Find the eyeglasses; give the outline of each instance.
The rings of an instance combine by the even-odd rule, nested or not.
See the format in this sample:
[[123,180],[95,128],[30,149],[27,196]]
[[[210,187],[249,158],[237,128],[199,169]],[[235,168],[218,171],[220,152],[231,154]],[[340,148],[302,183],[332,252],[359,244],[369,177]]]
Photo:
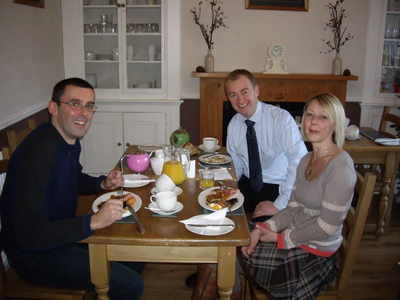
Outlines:
[[85,105],[73,102],[66,102],[60,101],[60,103],[68,104],[67,105],[71,108],[69,109],[76,110],[82,110],[83,107],[85,107],[87,111],[94,112],[96,111],[98,107],[92,104],[87,104]]

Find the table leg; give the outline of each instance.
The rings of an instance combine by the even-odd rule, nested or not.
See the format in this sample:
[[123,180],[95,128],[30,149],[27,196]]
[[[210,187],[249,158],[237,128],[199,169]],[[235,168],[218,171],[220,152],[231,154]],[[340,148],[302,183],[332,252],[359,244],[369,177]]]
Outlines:
[[387,211],[388,203],[388,196],[390,191],[394,188],[394,183],[390,184],[392,176],[395,171],[396,152],[387,152],[386,162],[384,168],[382,183],[383,183],[380,192],[380,196],[378,212],[379,213],[377,223],[376,231],[375,232],[376,238],[378,241],[384,233],[385,220],[385,216]]
[[236,253],[236,247],[219,247],[218,252],[218,267],[217,272],[218,270],[217,279],[218,289],[218,293],[220,297],[220,300],[229,300],[232,293],[232,289],[234,285],[235,281],[235,275]]
[[89,244],[89,257],[90,261],[91,281],[95,286],[95,290],[97,294],[97,300],[111,300],[108,296],[110,275],[110,264],[107,258],[107,246],[103,244]]

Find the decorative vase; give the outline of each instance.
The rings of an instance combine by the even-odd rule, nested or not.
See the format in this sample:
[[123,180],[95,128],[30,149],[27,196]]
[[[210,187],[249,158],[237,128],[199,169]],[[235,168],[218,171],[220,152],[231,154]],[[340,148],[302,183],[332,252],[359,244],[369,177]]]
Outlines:
[[338,52],[336,52],[336,56],[333,60],[332,65],[332,75],[342,75],[342,61],[340,57],[340,53]]
[[207,73],[214,72],[214,56],[212,54],[212,50],[210,49],[208,49],[208,53],[205,57],[205,70]]

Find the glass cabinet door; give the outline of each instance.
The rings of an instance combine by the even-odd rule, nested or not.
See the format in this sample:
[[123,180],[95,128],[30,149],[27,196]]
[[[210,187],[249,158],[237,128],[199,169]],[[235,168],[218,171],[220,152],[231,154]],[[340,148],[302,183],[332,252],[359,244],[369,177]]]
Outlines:
[[153,0],[136,0],[127,2],[126,14],[126,27],[124,28],[126,32],[125,36],[127,65],[126,70],[126,89],[161,89],[162,59],[162,33],[162,11],[160,2]]
[[380,93],[399,93],[400,75],[400,1],[396,0],[388,0],[387,3],[386,19],[384,37],[381,72]]
[[101,89],[120,89],[120,72],[119,61],[120,57],[119,48],[119,37],[118,33],[119,27],[120,13],[115,0],[83,0],[84,40],[85,62],[85,79],[96,88]]
[[83,0],[83,9],[85,65],[85,79],[98,89],[117,89],[124,92],[134,92],[139,89],[160,89],[162,85],[162,47],[163,39],[161,35],[163,19],[161,0]]

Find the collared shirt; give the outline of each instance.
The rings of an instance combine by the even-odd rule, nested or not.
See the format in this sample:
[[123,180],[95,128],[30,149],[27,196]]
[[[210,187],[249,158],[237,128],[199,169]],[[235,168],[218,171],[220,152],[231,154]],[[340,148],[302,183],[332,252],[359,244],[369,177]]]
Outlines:
[[[254,127],[256,132],[262,169],[263,183],[279,184],[279,195],[277,199],[264,199],[274,201],[274,206],[280,210],[287,206],[293,187],[295,180],[297,166],[302,158],[307,152],[307,150],[301,136],[300,131],[293,118],[287,111],[271,105],[263,103],[259,101],[257,107],[256,113],[249,119],[255,123]],[[246,137],[247,126],[245,123],[246,118],[242,115],[238,113],[232,118],[228,126],[227,145],[227,149],[232,158],[238,180],[243,175],[250,178],[249,174],[248,153]]]

